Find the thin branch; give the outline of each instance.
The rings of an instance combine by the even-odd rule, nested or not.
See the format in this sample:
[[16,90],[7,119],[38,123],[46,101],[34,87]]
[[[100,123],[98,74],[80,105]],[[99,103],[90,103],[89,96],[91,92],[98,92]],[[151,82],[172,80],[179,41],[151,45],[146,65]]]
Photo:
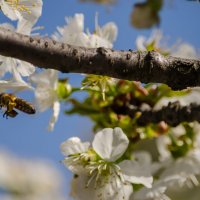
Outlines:
[[132,50],[126,51],[120,51],[102,48],[89,48],[77,47],[57,42],[51,39],[47,38],[33,37],[27,36],[7,30],[3,28],[0,28],[0,53],[1,55],[20,59],[31,63],[42,68],[49,68],[58,70],[64,73],[79,73],[103,75],[121,79],[140,81],[144,83],[164,83],[168,85],[173,89],[183,89],[189,87],[200,86],[200,60],[185,59],[168,56],[166,58],[159,53],[154,51],[146,52],[133,52]]
[[[162,121],[164,121],[171,126],[176,126],[182,122],[191,122],[196,121],[200,122],[200,105],[198,105],[194,103],[192,103],[186,106],[182,106],[180,103],[180,102],[177,101],[172,103],[171,102],[166,106],[165,106],[158,110],[149,109],[147,110],[140,110],[141,114],[140,118],[137,121],[138,124],[142,126],[143,126],[149,123],[158,123]],[[132,117],[134,117],[136,112],[138,112],[138,110],[134,108],[135,109],[128,109],[128,110],[127,114]]]

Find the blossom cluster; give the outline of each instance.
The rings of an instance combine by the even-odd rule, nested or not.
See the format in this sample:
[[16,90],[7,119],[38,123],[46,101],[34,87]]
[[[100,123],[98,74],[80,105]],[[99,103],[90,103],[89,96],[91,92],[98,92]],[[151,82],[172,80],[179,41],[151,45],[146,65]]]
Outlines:
[[72,182],[72,195],[76,199],[85,199],[85,200],[90,198],[95,199],[117,199],[115,200],[125,199],[123,200],[129,199],[133,191],[133,187],[132,184],[141,184],[148,188],[151,188],[153,180],[149,166],[148,161],[140,159],[136,160],[125,160],[120,161],[128,147],[129,141],[127,137],[123,132],[122,129],[117,127],[116,129],[106,128],[96,134],[93,141],[91,146],[89,142],[83,142],[78,138],[74,137],[69,139],[61,144],[61,149],[62,153],[66,156],[63,162],[76,176],[74,178]]
[[[129,147],[129,141],[126,135],[121,128],[106,128],[96,133],[93,140],[92,145],[88,142],[82,142],[79,138],[75,137],[70,138],[61,144],[61,151],[65,157],[63,161],[64,164],[74,175],[71,186],[71,194],[73,198],[78,200],[81,199],[86,200],[91,198],[96,200],[100,199],[105,200],[113,199],[122,200],[158,200],[162,199],[169,200],[173,193],[174,186],[176,186],[176,190],[182,190],[184,185],[187,185],[188,190],[199,186],[198,176],[200,175],[200,145],[199,134],[200,126],[197,122],[193,124],[196,140],[195,147],[190,150],[186,156],[177,159],[173,159],[168,148],[170,144],[169,138],[166,136],[160,137],[156,140],[158,152],[160,157],[157,161],[152,161],[151,154],[145,151],[130,151]],[[178,134],[184,134],[184,130],[181,125],[173,129],[174,137]],[[131,157],[126,155],[129,151],[131,152]]]

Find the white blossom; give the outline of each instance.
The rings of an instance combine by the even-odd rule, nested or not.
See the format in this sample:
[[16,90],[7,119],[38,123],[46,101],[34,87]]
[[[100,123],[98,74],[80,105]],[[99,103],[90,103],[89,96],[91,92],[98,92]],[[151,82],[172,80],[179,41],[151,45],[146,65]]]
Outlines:
[[106,24],[102,27],[99,26],[96,19],[96,24],[95,31],[91,34],[88,30],[86,34],[84,31],[84,15],[82,14],[75,14],[75,16],[73,17],[67,17],[66,20],[67,25],[66,25],[62,27],[57,27],[58,32],[54,33],[52,37],[55,39],[65,43],[78,46],[89,47],[101,47],[112,48],[113,44],[113,43],[116,39],[117,35],[117,26],[112,22],[110,22]]
[[[27,62],[13,58],[9,57],[1,56],[0,54],[0,63],[1,61],[0,68],[0,77],[2,77],[8,72],[12,74],[16,80],[22,79],[20,77],[20,76],[24,76],[23,77],[31,75],[35,70],[35,67],[31,64]],[[3,27],[13,31],[15,31],[15,29],[11,24],[5,23],[3,24],[1,24],[0,27]],[[23,30],[20,31],[29,32],[29,35],[31,30],[28,27],[26,30],[25,26]],[[18,24],[20,23],[19,21]],[[18,30],[17,28],[16,31]]]
[[144,36],[138,36],[136,39],[136,46],[138,50],[142,51],[146,51],[148,47],[149,46],[155,50],[157,50],[165,54],[169,54],[173,56],[185,58],[194,58],[194,59],[199,57],[195,48],[190,44],[189,43],[178,40],[174,45],[170,47],[167,43],[168,43],[168,38],[164,36],[161,30],[157,29],[156,29],[152,31],[152,33],[149,38],[148,38]]
[[22,79],[18,72],[14,69],[13,72],[14,73],[12,78],[10,79],[4,80],[0,80],[0,93],[6,92],[6,90],[13,90],[11,91],[15,93],[17,92],[28,89],[33,90],[32,86],[30,85]]
[[[199,135],[200,125],[197,122],[193,123],[194,128],[193,130],[196,134],[194,141],[194,147],[190,149],[186,155],[176,159],[173,159],[167,147],[171,144],[171,141],[165,136],[160,137],[157,143],[159,154],[160,152],[161,164],[163,166],[163,170],[160,176],[160,179],[165,179],[174,176],[178,176],[180,177],[177,181],[179,187],[181,187],[186,184],[189,187],[200,185],[196,176],[200,174],[200,133]],[[172,132],[172,134],[176,137],[183,135],[185,132],[183,129],[181,134],[181,126],[177,126],[179,127],[174,128]]]
[[105,181],[104,181],[103,185],[97,185],[97,188],[95,188],[91,187],[92,184],[95,184],[95,179],[90,182],[90,186],[86,186],[85,183],[88,182],[88,176],[86,175],[82,175],[77,177],[73,178],[71,186],[71,196],[76,200],[86,200],[90,199],[95,200],[114,200],[112,199],[119,200],[128,200],[133,190],[131,185],[129,184],[121,184],[121,180],[117,180],[117,177],[110,177]]
[[64,156],[70,156],[68,155],[78,154],[83,152],[87,152],[89,148],[90,144],[89,142],[84,142],[86,143],[81,142],[80,138],[76,137],[73,137],[69,139],[62,143],[60,147],[61,147],[61,150]]
[[[152,184],[152,188],[142,188],[139,190],[134,192],[129,200],[168,200],[172,198],[176,191],[182,191],[184,186],[184,192],[186,187],[191,188],[199,187],[199,183],[198,176],[200,173],[200,133],[199,135],[200,125],[197,123],[193,123],[193,130],[196,134],[196,138],[194,140],[194,146],[186,155],[176,159],[172,158],[171,154],[168,148],[171,143],[171,141],[167,135],[160,136],[157,140],[158,151],[160,155],[159,160],[159,165],[154,172],[157,176],[157,180]],[[183,137],[185,133],[185,130],[181,124],[171,130],[171,134],[176,138]]]
[[[56,32],[52,35],[53,39],[72,45],[85,47],[90,48],[100,47],[111,48],[113,47],[113,44],[116,39],[117,35],[117,27],[113,22],[109,22],[102,27],[101,28],[98,24],[98,18],[96,14],[95,23],[95,31],[91,34],[88,29],[85,33],[84,30],[84,15],[80,13],[76,13],[73,17],[66,17],[65,19],[67,24],[62,27],[57,27],[57,32]],[[86,87],[94,88],[95,87],[100,91],[101,91],[103,99],[105,100],[105,93],[108,86],[110,84],[115,82],[113,78],[109,78],[105,76],[87,75],[86,81],[82,81],[84,82],[84,86],[80,89],[82,89]]]
[[138,50],[142,51],[146,51],[147,45],[153,42],[155,42],[154,46],[155,45],[157,47],[159,47],[160,43],[161,40],[163,36],[161,31],[159,30],[155,30],[153,31],[152,32],[152,33],[149,38],[146,37],[141,35],[136,38],[136,46]]
[[42,0],[1,0],[0,3],[1,9],[4,14],[9,18],[12,20],[26,21],[27,25],[32,27],[37,21],[38,19],[41,15],[42,11],[42,7],[43,3]]
[[177,181],[181,179],[181,177],[179,176],[170,176],[163,179],[159,178],[160,179],[156,181],[152,184],[152,188],[142,188],[138,191],[132,194],[130,200],[170,200],[170,197],[165,194],[166,190],[170,187],[172,187],[176,185]]
[[181,187],[186,184],[189,187],[191,187],[199,185],[199,181],[198,181],[196,176],[200,174],[200,158],[199,160],[200,155],[200,151],[196,152],[190,152],[187,156],[180,158],[173,162],[168,163],[168,164],[165,169],[162,173],[160,177],[160,179],[167,178],[165,177],[175,176],[175,175],[180,177],[177,181],[179,187]]
[[[5,151],[1,150],[0,153],[0,186],[2,193],[0,193],[0,199],[21,200],[27,200],[46,199],[50,200],[57,199],[63,199],[60,190],[62,181],[61,174],[53,167],[52,163],[46,161],[36,160],[37,159],[31,160],[19,158]],[[17,198],[14,194],[18,193]]]
[[56,70],[48,69],[46,70],[45,70],[41,73],[35,74],[30,77],[30,79],[35,85],[36,83],[35,94],[35,95],[39,111],[43,112],[49,108],[52,108],[53,110],[53,114],[50,120],[48,130],[53,130],[55,124],[58,118],[58,117],[60,110],[60,104],[58,98],[56,88],[57,90],[58,77],[58,73]]
[[92,143],[92,147],[89,147],[89,143],[83,143],[77,138],[72,138],[68,140],[61,144],[61,150],[65,156],[68,155],[63,161],[63,162],[71,171],[78,176],[73,179],[72,186],[72,194],[75,199],[118,199],[116,200],[124,199],[128,199],[133,191],[132,188],[132,184],[142,184],[146,187],[150,188],[153,180],[148,166],[143,163],[139,161],[133,160],[124,160],[119,163],[118,164],[117,160],[122,157],[128,146],[129,142],[127,137],[120,128],[110,129],[112,128],[106,128],[96,134]]
[[17,92],[27,89],[33,89],[32,87],[22,80],[23,81],[17,81],[13,79],[9,80],[0,80],[0,93],[2,93],[6,91],[7,90],[12,90],[14,93]]

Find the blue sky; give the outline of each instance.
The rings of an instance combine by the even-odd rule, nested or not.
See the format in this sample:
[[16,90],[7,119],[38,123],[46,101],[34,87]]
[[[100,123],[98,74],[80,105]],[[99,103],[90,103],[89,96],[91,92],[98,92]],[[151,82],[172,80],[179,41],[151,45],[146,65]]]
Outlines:
[[[56,124],[54,132],[48,133],[46,129],[51,113],[51,109],[43,113],[37,113],[33,116],[20,113],[15,119],[6,119],[0,116],[0,149],[6,149],[20,156],[28,158],[41,158],[51,160],[54,164],[63,174],[66,178],[66,185],[70,178],[71,174],[59,162],[63,158],[60,152],[59,147],[60,143],[72,136],[78,136],[85,140],[89,139],[92,135],[92,122],[85,117],[75,116],[65,116],[63,112],[66,105],[62,105],[62,110],[57,124]],[[130,26],[129,20],[130,14],[134,1],[126,0],[118,0],[118,4],[111,6],[100,6],[96,4],[88,3],[81,3],[77,0],[53,0],[49,1],[44,1],[43,14],[39,20],[37,25],[46,27],[41,33],[50,35],[55,31],[57,26],[61,26],[65,24],[64,17],[67,16],[72,16],[76,13],[83,13],[85,16],[85,27],[92,31],[94,30],[94,21],[95,13],[99,12],[99,24],[102,25],[109,21],[114,21],[117,25],[119,29],[119,33],[114,48],[119,49],[135,49],[135,40],[137,36],[141,35],[149,36],[152,30],[137,30]],[[160,14],[161,18],[160,28],[165,35],[169,37],[171,44],[178,39],[182,39],[182,41],[188,42],[198,49],[200,49],[200,30],[199,26],[200,12],[200,3],[194,2],[189,2],[182,0],[166,0],[164,7]],[[72,85],[79,85],[81,76],[76,74],[67,74]],[[11,22],[6,17],[0,14],[0,23]],[[28,93],[24,96],[31,101],[34,94]],[[83,98],[83,93],[78,93],[78,98]]]

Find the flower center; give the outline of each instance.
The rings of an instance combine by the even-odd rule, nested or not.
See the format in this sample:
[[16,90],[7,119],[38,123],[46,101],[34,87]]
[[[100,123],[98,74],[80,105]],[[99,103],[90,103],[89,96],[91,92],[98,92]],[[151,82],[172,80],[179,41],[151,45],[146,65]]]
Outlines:
[[[11,6],[13,10],[17,10],[21,12],[28,12],[26,13],[31,14],[31,11],[29,7],[24,5],[20,3],[20,0],[5,0],[9,6]],[[36,6],[34,5],[36,4],[32,4],[32,7]]]
[[94,188],[101,187],[110,182],[111,180],[117,183],[118,181],[123,182],[125,182],[124,181],[120,168],[116,164],[104,161],[105,160],[101,160],[94,162],[89,162],[91,163],[87,166],[86,167],[89,172],[89,178],[86,184],[86,187],[89,187],[89,185],[94,183]]

